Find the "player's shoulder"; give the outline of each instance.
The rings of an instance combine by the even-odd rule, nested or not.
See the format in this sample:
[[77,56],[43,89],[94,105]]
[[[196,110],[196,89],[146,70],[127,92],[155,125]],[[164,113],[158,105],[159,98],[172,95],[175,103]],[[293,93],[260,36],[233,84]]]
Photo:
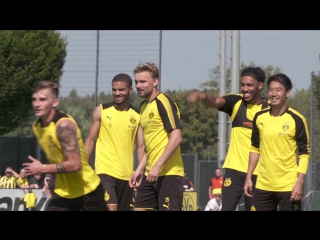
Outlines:
[[104,110],[110,108],[114,106],[114,102],[110,102],[106,103],[103,103],[98,106],[100,108],[101,106],[102,110]]
[[287,112],[295,117],[302,119],[304,121],[306,121],[306,117],[303,115],[298,111],[297,110],[290,107],[288,107]]
[[138,114],[140,114],[139,111],[140,110],[136,107],[130,104],[129,109],[133,111]]
[[229,93],[225,94],[224,96],[221,96],[225,99],[227,99],[225,100],[229,102],[233,102],[235,103],[239,101],[244,101],[243,96],[243,94],[241,93]]

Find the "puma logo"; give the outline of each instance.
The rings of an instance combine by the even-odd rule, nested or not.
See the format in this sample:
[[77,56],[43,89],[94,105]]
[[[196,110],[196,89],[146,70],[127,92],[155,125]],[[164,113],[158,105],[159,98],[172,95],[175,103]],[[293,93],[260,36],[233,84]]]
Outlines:
[[169,204],[171,203],[166,204],[168,205],[164,204],[163,203],[163,207],[167,208],[169,211]]

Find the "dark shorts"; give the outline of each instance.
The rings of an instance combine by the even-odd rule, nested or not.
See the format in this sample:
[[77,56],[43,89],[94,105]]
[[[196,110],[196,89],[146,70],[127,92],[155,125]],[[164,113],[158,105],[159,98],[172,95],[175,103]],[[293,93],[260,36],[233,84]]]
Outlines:
[[182,211],[183,195],[183,177],[179,176],[170,176],[162,176],[158,177],[157,183],[146,182],[146,176],[143,177],[141,184],[137,189],[137,192],[135,201],[134,208],[149,210],[172,211]]
[[259,189],[255,189],[255,191],[253,197],[253,205],[251,210],[254,211],[278,211],[276,210],[283,211],[301,211],[301,200],[299,201],[290,201],[291,193],[293,192],[277,192],[267,191]]
[[[235,211],[243,194],[244,194],[244,186],[246,177],[246,173],[231,169],[225,169],[224,180],[222,188],[222,211]],[[246,211],[250,211],[251,210],[252,202],[252,198],[245,196],[244,195],[245,201],[245,207]],[[252,175],[252,176],[253,192],[255,187],[257,177],[256,175]]]
[[75,198],[70,198],[72,199],[62,197],[54,193],[52,197],[49,201],[46,211],[107,211],[107,208],[103,199],[104,199],[104,191],[101,183],[100,183],[97,188],[93,191],[83,196]]
[[106,174],[98,174],[101,180],[104,190],[105,194],[104,198],[108,206],[109,205],[117,205],[117,211],[129,211],[130,209],[130,205],[132,202],[132,198],[133,190],[129,185],[129,181],[121,180]]

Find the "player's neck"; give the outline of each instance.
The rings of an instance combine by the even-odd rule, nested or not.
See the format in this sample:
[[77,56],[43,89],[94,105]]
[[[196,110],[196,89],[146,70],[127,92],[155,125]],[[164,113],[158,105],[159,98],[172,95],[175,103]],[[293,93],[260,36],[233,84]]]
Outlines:
[[287,110],[288,106],[285,104],[281,106],[272,106],[270,112],[271,116],[275,117],[280,116]]
[[117,110],[122,111],[127,111],[129,109],[130,105],[129,101],[127,102],[119,103],[115,103],[114,106]]
[[259,93],[255,98],[251,99],[251,101],[247,103],[254,105],[260,104],[261,103],[263,99],[261,95]]
[[160,93],[160,91],[158,89],[154,88],[150,96],[146,98],[146,102],[149,103],[153,101]]
[[50,123],[54,117],[56,112],[56,109],[54,108],[52,108],[50,112],[47,114],[40,117],[41,118],[42,126],[43,127],[47,127]]

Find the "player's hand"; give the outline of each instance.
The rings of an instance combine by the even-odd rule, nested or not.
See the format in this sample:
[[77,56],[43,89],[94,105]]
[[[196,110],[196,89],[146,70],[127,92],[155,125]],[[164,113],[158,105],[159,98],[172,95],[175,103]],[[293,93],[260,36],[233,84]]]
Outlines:
[[301,200],[302,194],[302,184],[296,183],[293,188],[292,191],[290,201],[297,201]]
[[198,91],[194,92],[193,92],[189,94],[187,99],[189,103],[190,102],[194,102],[198,99],[201,99],[201,97],[203,94],[202,92]]
[[129,181],[129,186],[132,188],[136,188],[140,186],[143,174],[142,170],[141,173],[138,169],[138,171],[136,170],[131,177]]
[[246,179],[244,187],[244,194],[249,197],[253,197],[252,186],[252,180],[250,179]]
[[161,169],[162,168],[157,165],[154,165],[150,171],[149,172],[146,178],[147,181],[152,182],[156,182],[158,179],[159,174]]
[[24,169],[25,169],[25,173],[27,176],[34,175],[41,173],[42,165],[42,163],[38,160],[29,155],[28,157],[31,162],[32,163],[23,163]]

